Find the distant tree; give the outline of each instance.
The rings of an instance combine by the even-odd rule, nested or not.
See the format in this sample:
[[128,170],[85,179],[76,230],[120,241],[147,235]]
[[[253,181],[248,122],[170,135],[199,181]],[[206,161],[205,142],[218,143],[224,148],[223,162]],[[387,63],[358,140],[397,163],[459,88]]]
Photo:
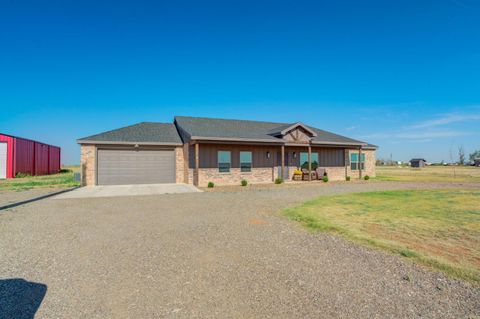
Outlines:
[[463,146],[462,146],[460,147],[459,147],[458,151],[459,161],[459,165],[464,165],[465,163],[465,154]]
[[469,158],[471,159],[469,160],[473,162],[475,159],[480,158],[480,150],[478,150],[470,154]]

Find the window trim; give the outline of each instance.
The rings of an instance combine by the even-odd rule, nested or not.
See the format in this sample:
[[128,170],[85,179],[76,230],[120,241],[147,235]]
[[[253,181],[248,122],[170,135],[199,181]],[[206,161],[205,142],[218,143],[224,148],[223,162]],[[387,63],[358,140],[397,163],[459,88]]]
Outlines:
[[[305,164],[303,163],[307,163],[308,166],[308,152],[304,152],[300,151],[298,156],[299,160],[299,167],[303,167],[301,166]],[[319,152],[311,152],[311,161],[312,167],[315,162],[314,157],[315,153],[316,155],[316,159],[317,167],[320,167],[319,157],[320,158]],[[302,163],[301,157],[302,159],[302,154],[306,154],[307,158],[307,160]]]
[[[365,170],[365,164],[366,158],[365,153],[361,153],[361,156],[359,157],[357,152],[354,152],[350,153],[350,169],[353,170],[359,170],[359,166],[360,168],[360,170]],[[354,161],[352,158],[353,155],[356,155],[357,159],[357,160]],[[355,169],[354,167],[355,165]]]
[[[251,151],[240,151],[239,154],[239,160],[240,172],[243,173],[251,173],[253,168],[253,152]],[[242,158],[242,153],[249,153],[250,155],[250,162],[242,162],[241,156]],[[250,164],[250,166],[248,171],[244,171],[242,167],[242,163],[246,163]]]
[[[232,163],[232,151],[228,150],[218,150],[217,153],[217,166],[218,172],[223,174],[227,174],[231,173]],[[220,152],[228,152],[229,154],[229,160],[228,165],[229,163],[228,171],[221,171],[220,166],[220,160],[219,155],[220,157]],[[226,164],[226,162],[222,162],[222,164]]]

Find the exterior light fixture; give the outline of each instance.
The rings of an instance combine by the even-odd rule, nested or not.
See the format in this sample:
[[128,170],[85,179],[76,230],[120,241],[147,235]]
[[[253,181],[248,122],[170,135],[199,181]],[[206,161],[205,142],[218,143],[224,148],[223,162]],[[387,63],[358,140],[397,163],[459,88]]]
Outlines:
[[293,157],[295,160],[296,156],[296,152],[293,152]]
[[271,158],[270,157],[270,151],[267,151],[266,154],[267,159]]

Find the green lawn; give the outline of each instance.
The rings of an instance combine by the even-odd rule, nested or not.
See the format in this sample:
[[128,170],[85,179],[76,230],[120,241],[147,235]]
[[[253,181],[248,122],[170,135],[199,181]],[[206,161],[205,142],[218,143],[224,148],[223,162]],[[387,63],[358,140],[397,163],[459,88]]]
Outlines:
[[377,166],[376,169],[376,180],[389,181],[407,181],[430,182],[467,182],[480,183],[480,168],[471,166],[428,166],[424,168],[399,167]]
[[396,191],[374,192],[322,197],[305,203],[298,207],[288,209],[284,212],[289,218],[300,222],[312,230],[333,233],[362,244],[379,248],[407,257],[444,272],[452,276],[480,284],[480,190],[412,190],[410,191]]
[[13,178],[13,179],[0,180],[0,190],[23,190],[42,187],[53,187],[58,188],[79,186],[79,183],[74,181],[74,172],[78,172],[79,168],[78,166],[70,166],[68,167],[63,167],[61,173],[57,174],[38,176],[29,176]]

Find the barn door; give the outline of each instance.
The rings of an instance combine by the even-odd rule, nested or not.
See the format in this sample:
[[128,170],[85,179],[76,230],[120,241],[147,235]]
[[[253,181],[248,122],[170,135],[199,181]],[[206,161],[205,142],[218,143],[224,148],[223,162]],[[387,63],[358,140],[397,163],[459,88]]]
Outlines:
[[0,179],[5,179],[7,176],[7,143],[3,142],[0,142]]

